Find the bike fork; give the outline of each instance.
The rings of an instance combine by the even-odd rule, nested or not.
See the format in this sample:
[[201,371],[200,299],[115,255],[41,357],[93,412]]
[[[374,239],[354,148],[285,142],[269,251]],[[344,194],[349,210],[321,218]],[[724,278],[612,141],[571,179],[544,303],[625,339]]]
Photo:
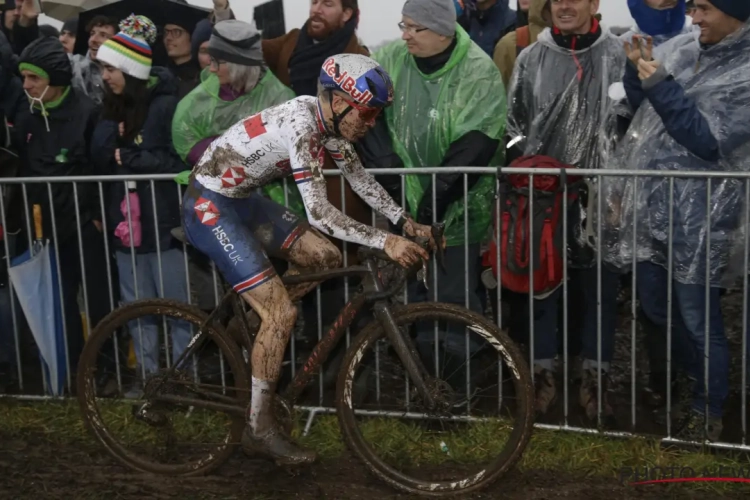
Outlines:
[[387,302],[383,301],[374,303],[373,312],[376,318],[383,327],[397,354],[404,366],[412,382],[423,399],[427,409],[434,409],[436,406],[436,402],[432,394],[427,388],[425,379],[428,375],[427,371],[422,363],[414,343],[408,338],[408,334],[402,335],[400,330],[394,320]]

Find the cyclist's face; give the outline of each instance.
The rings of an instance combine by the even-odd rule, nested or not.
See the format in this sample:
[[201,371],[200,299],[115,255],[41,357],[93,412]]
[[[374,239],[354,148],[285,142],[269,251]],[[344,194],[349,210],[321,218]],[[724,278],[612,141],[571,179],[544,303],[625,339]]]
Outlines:
[[348,108],[352,108],[343,118],[339,125],[340,132],[343,138],[351,142],[355,142],[364,137],[370,129],[374,126],[376,118],[380,110],[359,105],[350,100],[337,95],[334,98],[334,108],[338,113],[342,113]]

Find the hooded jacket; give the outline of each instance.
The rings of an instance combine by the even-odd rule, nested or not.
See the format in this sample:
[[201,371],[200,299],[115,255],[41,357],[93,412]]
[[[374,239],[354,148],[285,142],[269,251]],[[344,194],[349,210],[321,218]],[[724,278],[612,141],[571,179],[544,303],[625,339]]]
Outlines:
[[[92,175],[94,171],[89,155],[90,140],[96,120],[96,108],[92,101],[71,87],[66,87],[64,93],[58,100],[45,104],[44,111],[36,106],[25,110],[15,125],[21,161],[21,177],[69,176]],[[76,223],[74,189],[71,183],[51,183],[51,189],[58,241],[62,242],[76,235]],[[32,205],[39,204],[42,208],[44,238],[53,239],[52,216],[46,184],[29,184],[27,188],[30,214]],[[88,184],[78,184],[78,195],[81,226],[94,218],[99,219],[97,186]]]
[[[623,81],[629,103],[636,110],[628,132],[608,162],[610,168],[638,170],[750,173],[750,124],[746,111],[750,96],[750,24],[746,23],[741,29],[712,46],[702,45],[693,33],[677,37],[657,72],[642,83],[634,66],[628,62]],[[636,238],[638,259],[667,265],[670,228],[672,235],[673,278],[685,284],[705,284],[708,278],[712,286],[731,286],[744,273],[744,236],[748,226],[744,216],[747,203],[744,179],[718,178],[708,181],[704,178],[611,178],[607,184],[604,197],[610,204],[604,232],[605,259],[617,265],[633,262],[632,241]],[[710,268],[706,268],[708,246]],[[633,219],[638,221],[634,236]],[[674,188],[670,197],[670,181]]]
[[[92,101],[67,85],[59,98],[42,106],[28,101],[14,127],[17,147],[21,160],[21,177],[58,177],[88,175],[95,173],[89,155],[90,140],[96,120],[95,106]],[[55,215],[57,238],[61,243],[76,235],[76,219],[74,189],[73,183],[51,183],[52,203],[51,206],[46,184],[29,184],[27,190],[30,214],[34,204],[41,204],[42,212],[44,237],[54,239],[51,208]],[[59,41],[53,38],[43,38],[34,42],[25,49],[20,58],[21,63],[27,62],[43,68],[55,79],[70,81],[70,64],[66,54],[61,50],[49,50],[59,46]],[[81,226],[94,218],[100,219],[98,205],[98,197],[96,184],[77,184]]]
[[[496,45],[492,56],[495,63],[502,75],[504,85],[507,88],[510,83],[511,76],[515,65],[518,52],[517,47],[518,40],[516,32],[514,31],[504,36]],[[545,28],[550,27],[549,23],[545,21],[544,11],[547,0],[531,0],[528,15],[528,24],[530,45],[536,42],[539,35]]]
[[[149,81],[150,95],[147,115],[140,133],[132,141],[125,143],[120,139],[117,121],[103,120],[97,125],[92,140],[91,152],[100,175],[132,175],[178,173],[186,168],[172,144],[171,121],[178,103],[178,80],[167,68],[153,67]],[[171,229],[180,226],[179,195],[178,187],[172,181],[153,181],[153,191],[151,182],[137,182],[137,191],[140,202],[142,237],[141,245],[136,248],[136,253],[156,252],[157,236],[161,252],[169,249],[174,243],[170,233]],[[128,219],[121,213],[120,205],[125,196],[126,189],[124,183],[117,182],[110,185],[107,214],[109,231],[113,232],[119,223]],[[129,253],[131,247],[123,245],[119,238],[115,238],[115,249]],[[122,165],[117,164],[114,153],[119,147]],[[156,206],[158,225],[154,227],[154,202]]]
[[635,21],[635,25],[627,32],[620,36],[625,41],[630,41],[634,35],[651,36],[653,40],[653,57],[658,60],[668,51],[670,46],[669,42],[678,36],[697,30],[697,26],[693,26],[692,19],[685,12],[685,0],[680,0],[674,8],[666,10],[659,10],[651,8],[642,0],[629,0],[629,7],[631,14]]

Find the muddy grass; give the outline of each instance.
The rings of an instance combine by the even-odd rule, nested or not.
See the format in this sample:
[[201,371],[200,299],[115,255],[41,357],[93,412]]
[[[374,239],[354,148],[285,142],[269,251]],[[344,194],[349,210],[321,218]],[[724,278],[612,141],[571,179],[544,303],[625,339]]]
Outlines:
[[[0,461],[0,498],[89,499],[164,499],[168,498],[205,499],[397,499],[413,497],[399,494],[370,477],[359,463],[346,453],[335,459],[327,459],[312,467],[296,470],[280,469],[267,462],[247,459],[238,454],[212,475],[198,478],[172,478],[134,473],[116,464],[101,448],[89,443],[53,443],[41,433],[18,437],[0,431],[3,452]],[[485,499],[548,499],[565,498],[600,499],[655,498],[716,498],[716,492],[692,492],[628,487],[619,485],[615,479],[576,477],[551,471],[526,470],[514,472],[487,492],[468,498]]]
[[[175,478],[137,473],[120,465],[85,431],[75,401],[56,403],[22,403],[0,398],[0,498],[19,499],[215,499],[390,499],[417,498],[394,491],[370,475],[359,461],[350,455],[341,441],[335,417],[321,416],[316,420],[309,435],[301,439],[304,445],[315,448],[323,458],[314,466],[294,470],[279,468],[268,462],[246,458],[239,452],[208,476],[193,478]],[[482,499],[546,499],[569,498],[593,499],[666,498],[747,498],[748,485],[719,483],[632,486],[620,483],[617,471],[621,467],[692,467],[695,471],[722,466],[737,468],[749,463],[746,457],[732,457],[663,449],[655,441],[611,439],[563,432],[536,430],[518,467],[487,490],[467,498]]]

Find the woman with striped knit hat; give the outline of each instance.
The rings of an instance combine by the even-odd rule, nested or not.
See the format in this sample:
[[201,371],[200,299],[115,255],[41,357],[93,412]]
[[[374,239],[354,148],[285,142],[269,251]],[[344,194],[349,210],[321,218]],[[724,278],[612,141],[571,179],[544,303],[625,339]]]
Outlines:
[[[152,21],[142,16],[132,15],[120,22],[120,32],[105,42],[99,49],[97,57],[102,66],[102,75],[105,86],[102,119],[95,130],[92,142],[92,156],[102,174],[132,175],[182,172],[186,168],[172,146],[171,123],[177,103],[177,80],[167,68],[153,67],[151,45],[156,40],[156,30]],[[124,302],[161,296],[184,302],[188,300],[183,254],[169,232],[180,225],[178,193],[172,182],[148,182],[128,183],[128,189],[121,183],[112,183],[108,205],[108,228],[114,231],[121,297]],[[138,365],[133,383],[125,397],[139,397],[144,377],[157,371],[160,367],[158,326],[142,320],[131,332]],[[175,320],[169,321],[172,344],[168,350],[176,361],[190,341],[189,326]],[[136,223],[140,214],[140,236]],[[155,225],[154,203],[158,220]]]

